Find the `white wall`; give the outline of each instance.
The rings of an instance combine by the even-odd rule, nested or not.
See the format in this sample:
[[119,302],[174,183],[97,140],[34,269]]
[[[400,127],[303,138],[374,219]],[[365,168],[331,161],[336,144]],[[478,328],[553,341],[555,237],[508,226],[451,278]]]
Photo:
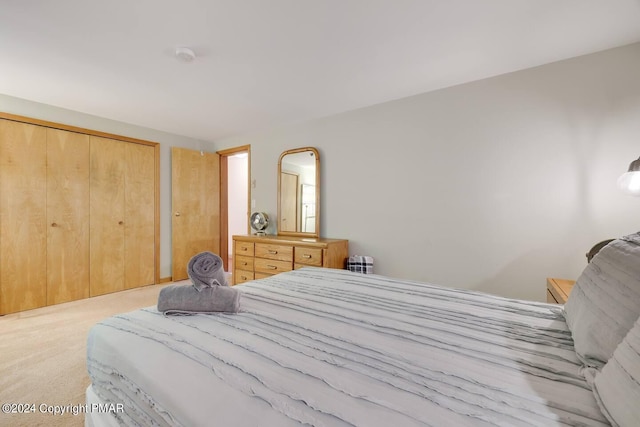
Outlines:
[[276,222],[277,159],[283,150],[310,145],[319,148],[321,164],[321,236],[350,239],[350,253],[374,256],[377,273],[541,301],[545,299],[545,277],[577,278],[586,263],[585,253],[595,242],[640,230],[640,199],[627,196],[616,190],[616,179],[640,153],[640,44],[636,44],[370,107],[279,129],[217,141],[218,149],[248,144],[252,147],[252,178],[257,182],[252,194],[257,210],[267,211]]
[[160,143],[160,274],[162,278],[171,276],[171,177],[170,148],[173,146],[198,150],[214,151],[209,144],[193,139],[98,117],[82,113],[0,94],[0,111],[13,114],[94,130]]
[[[248,193],[247,183],[248,181],[248,157],[228,156],[228,209],[228,231],[230,236],[240,234],[247,234]],[[230,237],[228,240],[228,249],[230,256],[233,252],[233,241]]]

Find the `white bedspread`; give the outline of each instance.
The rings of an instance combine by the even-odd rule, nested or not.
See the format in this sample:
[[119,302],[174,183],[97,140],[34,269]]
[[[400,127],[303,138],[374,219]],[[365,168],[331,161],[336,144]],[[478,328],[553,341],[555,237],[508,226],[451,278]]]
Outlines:
[[281,426],[305,424],[321,426],[355,425],[359,426],[608,425],[583,377],[560,306],[513,300],[477,293],[339,270],[308,268],[237,286],[242,292],[240,314],[164,317],[152,307],[106,319],[92,328],[88,341],[88,367],[93,390],[103,401],[124,404],[125,412],[117,415],[124,424],[206,426]]

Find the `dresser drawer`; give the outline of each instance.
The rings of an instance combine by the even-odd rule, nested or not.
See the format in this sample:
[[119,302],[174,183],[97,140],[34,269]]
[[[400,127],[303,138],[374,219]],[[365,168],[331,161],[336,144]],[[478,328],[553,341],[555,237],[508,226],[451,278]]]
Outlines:
[[258,273],[258,272],[270,274],[275,274],[292,270],[292,261],[283,261],[267,259],[259,258],[255,258],[255,272]]
[[237,255],[235,260],[234,261],[234,268],[237,269],[249,271],[253,271],[254,269],[254,257],[248,256],[243,256]]
[[254,243],[250,242],[236,241],[235,244],[235,255],[238,256],[238,255],[253,256],[254,254]]
[[287,261],[291,262],[293,259],[293,247],[289,246],[272,244],[256,243],[255,246],[255,256],[258,258],[265,258],[273,260]]
[[320,248],[315,248],[296,246],[294,249],[294,260],[296,264],[303,264],[313,266],[322,266],[323,261],[322,256],[324,251]]
[[547,301],[552,303],[565,304],[567,301],[574,285],[575,281],[571,280],[554,278],[547,278]]
[[233,279],[234,284],[238,284],[246,282],[254,279],[254,275],[253,271],[248,271],[237,269],[236,269],[234,273],[234,281]]
[[295,270],[307,267],[312,267],[311,265],[305,264],[295,263],[294,266],[294,270]]

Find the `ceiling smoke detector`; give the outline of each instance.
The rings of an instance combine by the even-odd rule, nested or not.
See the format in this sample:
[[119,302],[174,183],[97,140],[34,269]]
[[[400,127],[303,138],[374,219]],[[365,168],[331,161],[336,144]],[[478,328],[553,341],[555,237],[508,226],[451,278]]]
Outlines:
[[178,47],[175,51],[175,57],[182,62],[191,62],[196,58],[196,54],[195,53],[192,49],[185,47]]

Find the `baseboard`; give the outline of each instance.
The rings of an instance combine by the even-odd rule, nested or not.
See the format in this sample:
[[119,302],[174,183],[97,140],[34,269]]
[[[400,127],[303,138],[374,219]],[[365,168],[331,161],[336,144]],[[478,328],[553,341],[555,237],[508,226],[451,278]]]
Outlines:
[[172,281],[172,277],[170,276],[171,277],[160,278],[159,282],[157,283],[160,284],[170,282]]

